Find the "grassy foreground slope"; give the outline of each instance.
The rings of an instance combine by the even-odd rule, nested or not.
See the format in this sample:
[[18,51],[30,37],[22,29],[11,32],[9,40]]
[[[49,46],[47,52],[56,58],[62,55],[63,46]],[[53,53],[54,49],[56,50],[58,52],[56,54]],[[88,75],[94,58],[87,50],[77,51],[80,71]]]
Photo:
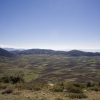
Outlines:
[[0,94],[0,100],[100,100],[100,92],[87,92],[84,94],[86,94],[90,97],[87,98],[79,99],[75,98],[77,99],[72,99],[65,96],[68,94],[64,93],[59,93],[61,92],[57,93],[53,93],[46,91],[33,91],[35,92],[25,90],[23,91],[17,91],[17,90],[12,94],[6,94],[4,95]]

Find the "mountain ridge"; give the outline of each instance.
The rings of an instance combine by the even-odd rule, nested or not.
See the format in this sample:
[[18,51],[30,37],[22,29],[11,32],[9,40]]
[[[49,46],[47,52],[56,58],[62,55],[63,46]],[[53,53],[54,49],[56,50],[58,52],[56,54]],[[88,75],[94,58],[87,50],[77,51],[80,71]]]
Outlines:
[[20,50],[7,51],[7,50],[0,48],[0,56],[11,57],[15,55],[28,54],[57,54],[57,55],[61,54],[67,56],[75,56],[73,57],[82,56],[100,56],[100,53],[98,52],[88,52],[79,50],[75,50],[74,48],[74,50],[66,51],[59,51],[61,50],[57,51],[59,50],[45,49],[29,49],[20,51]]
[[[20,54],[63,54],[67,56],[100,56],[100,53],[98,52],[94,52],[96,53],[92,52],[89,52],[78,50],[62,51],[60,51],[48,49],[27,49],[29,50],[24,50],[17,53]],[[14,52],[14,51],[13,50],[13,52]]]
[[0,48],[0,56],[9,57],[13,57],[15,55],[10,52],[4,49]]

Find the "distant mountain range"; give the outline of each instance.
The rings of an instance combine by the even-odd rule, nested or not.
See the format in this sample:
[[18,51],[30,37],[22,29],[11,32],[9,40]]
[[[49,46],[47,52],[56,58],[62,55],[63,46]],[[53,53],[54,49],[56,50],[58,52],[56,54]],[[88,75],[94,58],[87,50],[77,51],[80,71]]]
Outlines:
[[23,51],[11,49],[9,49],[14,51],[8,51],[4,49],[0,48],[0,56],[11,57],[13,57],[15,55],[28,54],[60,54],[68,56],[100,56],[100,53],[98,52],[95,53],[91,52],[86,52],[78,50],[62,51],[58,51],[46,49],[35,49],[21,50]]
[[67,56],[100,56],[100,53],[98,52],[95,53],[91,52],[86,52],[78,50],[64,51],[58,51],[45,49],[27,49],[29,50],[24,50],[17,53],[20,54],[63,54]]
[[98,52],[95,53],[91,52],[87,52],[76,50],[71,50],[71,51],[64,53],[67,54],[69,56],[100,56],[100,53]]
[[58,51],[47,49],[27,49],[29,50],[24,50],[19,53],[21,54],[62,54],[66,51]]

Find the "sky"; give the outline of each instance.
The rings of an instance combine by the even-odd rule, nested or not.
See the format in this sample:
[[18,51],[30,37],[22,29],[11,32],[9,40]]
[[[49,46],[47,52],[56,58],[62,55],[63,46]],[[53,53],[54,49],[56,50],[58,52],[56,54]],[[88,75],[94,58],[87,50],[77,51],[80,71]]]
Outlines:
[[21,48],[32,49],[30,48],[50,49],[58,50],[77,49],[100,49],[100,0],[0,0],[0,47],[6,47]]

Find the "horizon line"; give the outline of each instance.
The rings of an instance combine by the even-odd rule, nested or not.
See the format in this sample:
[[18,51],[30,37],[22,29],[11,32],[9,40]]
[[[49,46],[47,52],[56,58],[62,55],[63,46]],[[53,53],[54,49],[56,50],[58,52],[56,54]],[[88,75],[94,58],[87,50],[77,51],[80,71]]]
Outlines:
[[84,48],[86,49],[80,48],[75,49],[77,48],[72,48],[68,49],[70,48],[66,49],[59,49],[45,48],[32,48],[18,47],[6,45],[0,45],[0,48],[7,49],[13,49],[18,50],[22,49],[23,50],[36,49],[44,49],[51,50],[60,51],[64,51],[77,50],[89,52],[100,52],[100,49],[96,48],[97,49],[91,48]]

